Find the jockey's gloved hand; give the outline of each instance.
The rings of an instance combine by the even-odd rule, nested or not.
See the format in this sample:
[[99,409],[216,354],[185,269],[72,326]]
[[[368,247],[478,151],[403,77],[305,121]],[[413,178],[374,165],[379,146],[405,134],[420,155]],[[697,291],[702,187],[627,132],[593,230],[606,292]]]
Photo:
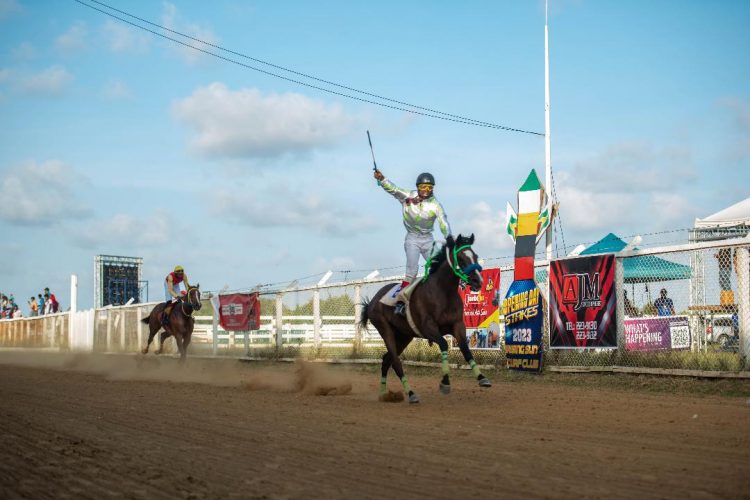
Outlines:
[[373,174],[374,178],[379,181],[382,181],[385,177],[380,171],[376,169]]

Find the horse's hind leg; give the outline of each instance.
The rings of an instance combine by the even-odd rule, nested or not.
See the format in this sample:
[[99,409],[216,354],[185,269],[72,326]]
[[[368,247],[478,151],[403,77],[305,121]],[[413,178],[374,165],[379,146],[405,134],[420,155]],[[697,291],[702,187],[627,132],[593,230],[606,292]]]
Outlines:
[[150,321],[149,326],[149,336],[147,340],[146,345],[142,350],[142,354],[147,354],[149,350],[150,345],[155,335],[159,329],[159,325],[153,325]]
[[387,373],[391,366],[392,362],[392,356],[390,351],[385,351],[387,352],[383,355],[381,369],[380,392],[381,397],[387,393]]
[[468,363],[474,374],[475,375],[479,385],[482,387],[491,387],[491,382],[481,372],[475,361],[467,343],[465,337],[459,340],[459,347],[465,359]]
[[163,352],[164,344],[165,341],[171,334],[165,330],[163,331],[162,331],[160,335],[159,346],[155,354],[160,354]]

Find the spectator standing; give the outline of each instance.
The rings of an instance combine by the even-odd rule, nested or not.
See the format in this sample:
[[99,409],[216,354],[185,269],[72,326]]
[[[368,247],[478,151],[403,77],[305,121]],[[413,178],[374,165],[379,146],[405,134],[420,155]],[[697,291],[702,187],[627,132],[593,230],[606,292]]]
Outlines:
[[41,293],[40,293],[37,300],[38,314],[40,316],[45,314],[45,302]]
[[719,274],[719,283],[722,291],[727,291],[731,290],[732,253],[731,248],[721,248],[714,255],[718,262]]
[[663,288],[660,292],[660,297],[655,300],[654,305],[656,309],[658,316],[667,316],[674,315],[675,313],[672,299],[667,297],[667,291]]
[[624,290],[624,303],[625,315],[630,317],[634,317],[638,315],[638,311],[637,310],[629,299],[628,297],[627,290]]
[[54,294],[50,292],[49,288],[47,286],[44,290],[45,294],[45,298],[49,301],[48,313],[57,313],[59,309],[59,304]]
[[33,295],[28,302],[30,311],[30,317],[33,317],[38,316],[38,310],[39,308],[35,297]]

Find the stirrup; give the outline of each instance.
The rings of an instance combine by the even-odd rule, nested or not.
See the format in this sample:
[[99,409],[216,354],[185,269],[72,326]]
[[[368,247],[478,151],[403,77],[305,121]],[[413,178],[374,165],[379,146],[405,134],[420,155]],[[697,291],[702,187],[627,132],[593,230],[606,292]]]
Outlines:
[[400,301],[399,300],[394,307],[394,314],[402,316],[405,316],[405,303]]

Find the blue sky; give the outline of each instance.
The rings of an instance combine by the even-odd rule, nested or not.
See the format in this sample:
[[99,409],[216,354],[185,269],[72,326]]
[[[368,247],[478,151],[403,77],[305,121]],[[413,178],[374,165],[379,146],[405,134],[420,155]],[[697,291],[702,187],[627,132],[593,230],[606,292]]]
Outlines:
[[[365,130],[372,132],[378,166],[394,182],[408,188],[422,170],[437,177],[436,194],[446,209],[455,232],[477,233],[477,253],[486,258],[512,255],[511,242],[502,234],[505,208],[532,167],[544,175],[544,143],[541,137],[435,120],[335,96],[206,56],[126,25],[73,1],[0,0],[0,254],[0,289],[24,299],[49,285],[68,307],[69,274],[79,274],[81,306],[92,305],[95,254],[142,256],[151,298],[160,298],[162,277],[178,262],[203,289],[241,288],[345,269],[355,278],[377,268],[386,275],[401,272],[404,234],[397,203],[374,184]],[[550,7],[552,158],[566,245],[594,241],[611,231],[623,236],[688,228],[694,221],[749,196],[750,190],[750,35],[748,2],[552,1]],[[543,1],[488,2],[238,2],[157,2],[109,0],[110,5],[181,32],[278,65],[405,102],[525,130],[544,131]]]

